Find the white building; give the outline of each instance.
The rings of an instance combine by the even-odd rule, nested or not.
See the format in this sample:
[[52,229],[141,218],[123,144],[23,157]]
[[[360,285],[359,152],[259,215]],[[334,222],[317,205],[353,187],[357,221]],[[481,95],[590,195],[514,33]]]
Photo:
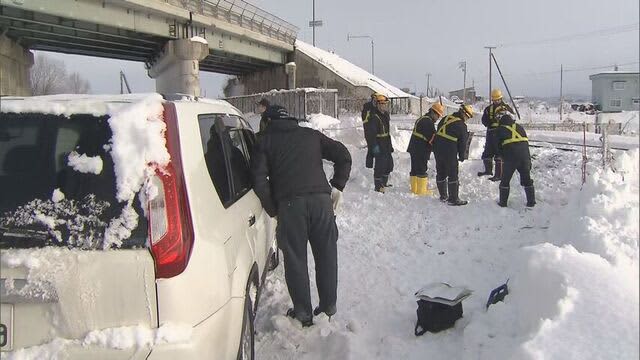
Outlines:
[[607,112],[627,111],[640,110],[640,73],[636,72],[614,71],[603,72],[589,76],[589,78],[592,82],[592,102],[597,105],[602,111]]

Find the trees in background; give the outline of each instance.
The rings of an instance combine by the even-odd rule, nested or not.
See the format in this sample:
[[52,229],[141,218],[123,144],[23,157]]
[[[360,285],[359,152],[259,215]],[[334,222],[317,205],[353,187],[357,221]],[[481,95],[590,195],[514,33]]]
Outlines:
[[68,74],[64,62],[52,58],[44,54],[38,53],[35,58],[33,66],[31,68],[30,75],[31,87],[33,95],[47,95],[64,93],[83,94],[90,92],[90,86],[87,80],[83,78],[76,72]]

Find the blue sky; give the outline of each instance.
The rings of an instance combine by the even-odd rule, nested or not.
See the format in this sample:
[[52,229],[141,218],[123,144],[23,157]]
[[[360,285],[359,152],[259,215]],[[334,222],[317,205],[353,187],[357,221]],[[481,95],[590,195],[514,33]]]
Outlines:
[[[316,19],[324,20],[324,26],[316,30],[316,45],[335,52],[365,69],[370,70],[370,43],[365,40],[347,41],[347,34],[372,36],[375,40],[375,60],[376,74],[396,86],[425,91],[427,72],[431,73],[431,85],[445,91],[462,87],[463,77],[457,63],[465,59],[468,65],[467,84],[474,82],[481,95],[488,91],[488,53],[483,46],[503,44],[508,45],[494,51],[513,94],[536,96],[556,96],[559,92],[561,63],[567,71],[564,75],[564,93],[589,95],[591,90],[589,75],[608,68],[597,67],[625,64],[621,69],[638,71],[639,65],[639,2],[635,0],[540,0],[536,1],[502,0],[473,1],[421,0],[390,1],[368,0],[316,0]],[[94,93],[114,93],[119,91],[118,72],[124,70],[135,92],[154,90],[154,83],[147,76],[142,64],[120,61],[56,54],[56,58],[63,59],[69,68],[79,72],[90,81]],[[307,23],[312,17],[312,0],[252,0],[254,4],[298,26],[300,39],[311,43],[312,33]],[[215,74],[203,74],[202,86],[208,97],[217,97],[221,92],[221,84],[227,76]],[[494,70],[494,84],[499,80]],[[631,24],[631,31],[623,29]]]

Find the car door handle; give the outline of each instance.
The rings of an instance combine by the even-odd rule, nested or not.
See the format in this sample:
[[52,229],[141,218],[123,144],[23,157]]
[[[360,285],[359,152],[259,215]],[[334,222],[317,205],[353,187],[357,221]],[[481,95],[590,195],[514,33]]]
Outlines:
[[256,220],[255,215],[251,215],[248,220],[249,224],[249,226],[253,226],[255,224]]

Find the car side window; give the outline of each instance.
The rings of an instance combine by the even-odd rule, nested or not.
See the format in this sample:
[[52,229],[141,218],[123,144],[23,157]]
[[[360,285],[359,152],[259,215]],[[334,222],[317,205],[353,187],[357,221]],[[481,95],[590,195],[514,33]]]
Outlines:
[[204,114],[198,116],[202,143],[205,156],[205,161],[212,181],[224,206],[228,207],[245,194],[252,188],[250,172],[250,155],[254,141],[252,132],[241,118],[233,115],[219,114]]

